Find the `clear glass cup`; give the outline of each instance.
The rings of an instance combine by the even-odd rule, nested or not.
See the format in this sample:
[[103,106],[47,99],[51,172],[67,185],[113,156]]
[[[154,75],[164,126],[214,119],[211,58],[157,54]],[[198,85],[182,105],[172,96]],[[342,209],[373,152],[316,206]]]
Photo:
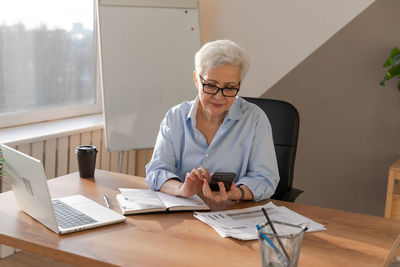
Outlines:
[[304,233],[307,228],[303,226],[294,225],[281,222],[271,221],[277,233],[275,235],[269,223],[263,224],[258,231],[258,236],[261,258],[261,267],[279,266],[292,267],[298,266],[297,265]]

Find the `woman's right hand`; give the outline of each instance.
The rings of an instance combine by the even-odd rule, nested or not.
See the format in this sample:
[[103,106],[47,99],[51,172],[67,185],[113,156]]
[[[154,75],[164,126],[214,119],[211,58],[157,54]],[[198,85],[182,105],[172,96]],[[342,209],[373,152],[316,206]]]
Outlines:
[[180,186],[178,190],[179,190],[179,195],[185,197],[192,196],[200,192],[202,189],[204,179],[208,181],[210,180],[210,174],[206,168],[202,166],[201,167],[193,169],[190,173],[186,173],[185,181]]

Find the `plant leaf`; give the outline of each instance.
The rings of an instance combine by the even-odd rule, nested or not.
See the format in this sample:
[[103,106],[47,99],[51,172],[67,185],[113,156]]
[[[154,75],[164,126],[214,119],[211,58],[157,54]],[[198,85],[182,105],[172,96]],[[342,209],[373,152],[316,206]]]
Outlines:
[[396,46],[392,49],[390,57],[391,58],[393,59],[394,56],[400,54],[400,51],[398,47]]
[[400,54],[399,54],[395,56],[394,55],[392,62],[392,64],[393,66],[400,65]]
[[398,47],[395,46],[392,50],[390,56],[387,60],[383,65],[382,67],[384,67],[382,68],[388,67],[392,65],[394,61],[394,58],[398,55],[400,55],[400,51]]
[[388,59],[387,60],[382,66],[384,68],[389,67],[392,63],[390,58]]
[[386,74],[384,78],[386,80],[388,80],[398,75],[400,75],[400,65],[396,65],[396,66],[391,67]]

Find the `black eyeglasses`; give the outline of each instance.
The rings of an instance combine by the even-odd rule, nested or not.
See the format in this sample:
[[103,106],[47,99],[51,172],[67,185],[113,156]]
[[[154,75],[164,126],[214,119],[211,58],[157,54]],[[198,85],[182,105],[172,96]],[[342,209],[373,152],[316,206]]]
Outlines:
[[200,77],[203,90],[203,92],[208,94],[215,95],[220,91],[221,91],[223,96],[228,97],[234,97],[237,95],[240,88],[240,84],[239,82],[238,88],[221,88],[215,85],[204,83],[204,79],[199,75]]

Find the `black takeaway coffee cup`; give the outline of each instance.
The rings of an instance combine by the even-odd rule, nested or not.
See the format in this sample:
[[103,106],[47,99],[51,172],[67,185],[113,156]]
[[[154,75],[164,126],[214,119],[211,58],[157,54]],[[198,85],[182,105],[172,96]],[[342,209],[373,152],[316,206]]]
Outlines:
[[75,153],[76,151],[77,157],[80,176],[82,178],[94,178],[94,176],[96,161],[97,150],[96,146],[88,145],[77,146]]

